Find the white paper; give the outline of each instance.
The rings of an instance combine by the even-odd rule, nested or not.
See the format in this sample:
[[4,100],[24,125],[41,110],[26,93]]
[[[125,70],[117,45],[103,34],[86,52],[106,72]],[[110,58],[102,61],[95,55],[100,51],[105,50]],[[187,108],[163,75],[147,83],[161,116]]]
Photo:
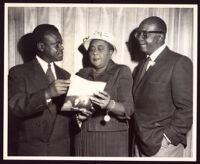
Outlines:
[[87,80],[76,75],[71,75],[70,81],[71,80],[70,86],[68,91],[67,96],[75,96],[92,95],[100,91],[103,91],[106,85],[106,83],[104,82],[100,82]]

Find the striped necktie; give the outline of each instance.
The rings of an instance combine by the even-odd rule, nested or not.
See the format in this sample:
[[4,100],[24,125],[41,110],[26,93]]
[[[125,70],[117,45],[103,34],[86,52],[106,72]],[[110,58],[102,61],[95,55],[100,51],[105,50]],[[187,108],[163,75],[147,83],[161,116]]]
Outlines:
[[53,73],[51,68],[51,64],[49,62],[48,64],[48,68],[46,72],[47,77],[49,81],[49,83],[52,83],[55,79],[55,77]]
[[145,60],[141,73],[139,80],[140,81],[144,75],[147,69],[148,64],[151,59],[150,57],[147,57]]

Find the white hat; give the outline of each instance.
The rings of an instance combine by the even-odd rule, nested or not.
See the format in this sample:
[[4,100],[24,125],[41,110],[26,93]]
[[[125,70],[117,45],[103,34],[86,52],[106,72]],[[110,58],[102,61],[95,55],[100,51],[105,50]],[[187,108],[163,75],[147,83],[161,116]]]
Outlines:
[[83,39],[83,44],[86,49],[87,50],[88,50],[90,43],[93,39],[97,39],[105,41],[109,43],[113,46],[114,50],[114,54],[115,52],[116,54],[117,50],[114,44],[114,40],[112,34],[107,32],[103,32],[98,31],[94,32],[91,36],[87,36],[89,37]]

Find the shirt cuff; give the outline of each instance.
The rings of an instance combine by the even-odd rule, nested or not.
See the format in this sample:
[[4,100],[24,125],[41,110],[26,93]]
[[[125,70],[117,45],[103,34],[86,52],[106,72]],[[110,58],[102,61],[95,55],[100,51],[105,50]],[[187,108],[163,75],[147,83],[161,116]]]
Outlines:
[[165,133],[163,133],[164,136],[171,145],[171,142],[169,138],[167,137]]

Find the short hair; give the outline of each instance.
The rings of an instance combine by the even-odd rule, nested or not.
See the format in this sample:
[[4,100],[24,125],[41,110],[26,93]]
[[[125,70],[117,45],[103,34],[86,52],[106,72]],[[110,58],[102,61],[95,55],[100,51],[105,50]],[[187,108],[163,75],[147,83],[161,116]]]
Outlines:
[[164,34],[165,33],[166,35],[167,31],[167,27],[166,24],[163,19],[159,18],[161,17],[154,16],[150,16],[152,17],[149,17],[145,19],[141,22],[141,24],[145,23],[156,24],[158,28],[162,30]]
[[44,37],[45,34],[58,32],[59,33],[58,29],[54,25],[46,24],[41,24],[37,26],[32,33],[35,41],[37,43],[41,41],[43,41]]

